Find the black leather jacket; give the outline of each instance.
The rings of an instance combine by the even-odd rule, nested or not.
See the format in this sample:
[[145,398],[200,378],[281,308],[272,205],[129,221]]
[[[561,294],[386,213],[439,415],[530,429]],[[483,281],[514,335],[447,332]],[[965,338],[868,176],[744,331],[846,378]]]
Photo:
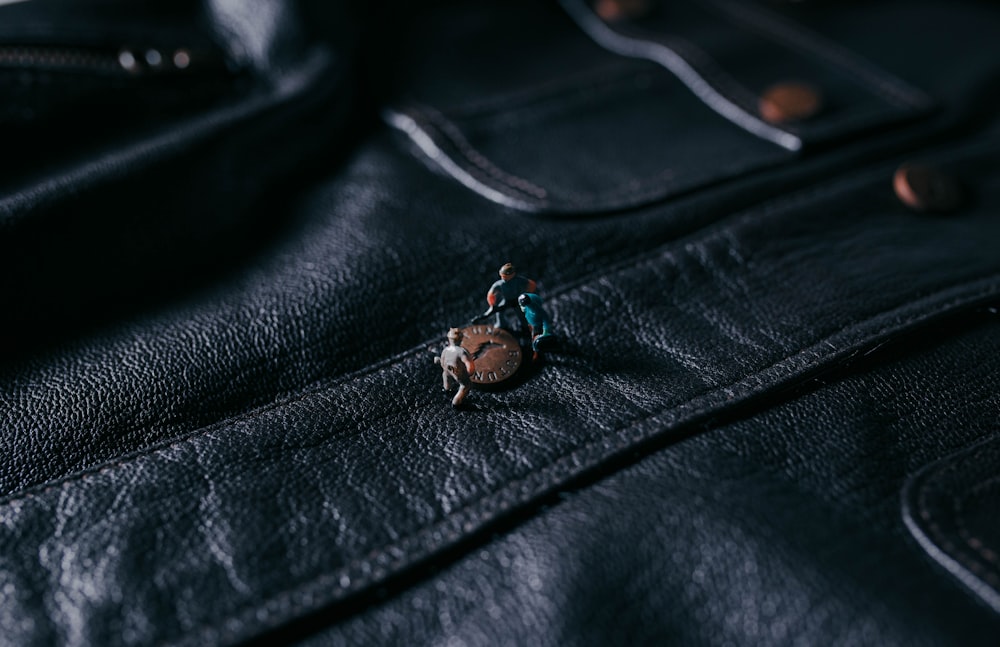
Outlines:
[[[0,192],[0,643],[13,645],[214,644],[420,644],[991,645],[1000,634],[999,516],[1000,299],[1000,7],[977,1],[773,2],[602,3],[607,23],[575,0],[341,6],[266,0],[87,2],[30,0],[0,7],[0,126],[5,144]],[[485,310],[485,293],[508,260],[534,280],[562,344],[524,368],[509,388],[475,389],[455,411],[433,360],[450,328]],[[804,84],[816,105],[792,118],[761,103],[771,87]],[[940,184],[916,186],[897,170],[916,163],[955,181],[962,200],[941,205]]]

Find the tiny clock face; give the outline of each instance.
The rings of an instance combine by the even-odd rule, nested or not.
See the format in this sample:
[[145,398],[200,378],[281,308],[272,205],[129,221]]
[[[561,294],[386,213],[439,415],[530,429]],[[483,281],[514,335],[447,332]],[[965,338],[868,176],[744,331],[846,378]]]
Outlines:
[[472,356],[476,369],[471,375],[472,383],[482,385],[493,385],[513,377],[522,363],[523,353],[519,342],[507,331],[487,325],[471,325],[462,329],[463,337],[461,344]]

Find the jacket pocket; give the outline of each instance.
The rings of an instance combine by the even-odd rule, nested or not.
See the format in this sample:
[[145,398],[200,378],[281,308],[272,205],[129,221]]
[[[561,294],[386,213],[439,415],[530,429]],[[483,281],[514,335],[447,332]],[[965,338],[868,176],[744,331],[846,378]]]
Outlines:
[[931,557],[991,607],[1000,612],[1000,524],[996,514],[1000,501],[1000,437],[993,438],[951,455],[926,467],[908,480],[903,493],[903,515],[905,523],[917,541]]
[[[411,80],[385,114],[386,120],[412,140],[421,154],[458,181],[496,202],[528,211],[586,213],[636,207],[779,164],[927,113],[932,102],[922,93],[831,42],[760,10],[724,3],[676,3],[627,26],[605,24],[581,2],[565,0],[563,13],[552,7],[497,7],[492,21],[454,30],[455,16],[433,17],[412,32],[421,34],[401,76]],[[822,105],[810,117],[777,120],[760,98],[782,82],[815,89]]]

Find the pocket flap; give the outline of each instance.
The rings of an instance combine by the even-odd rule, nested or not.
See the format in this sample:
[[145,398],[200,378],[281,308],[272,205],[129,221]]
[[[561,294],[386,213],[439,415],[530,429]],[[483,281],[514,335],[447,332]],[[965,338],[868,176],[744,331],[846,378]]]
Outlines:
[[[405,134],[436,167],[492,201],[523,210],[556,213],[593,213],[636,207],[795,160],[805,152],[841,145],[874,129],[887,128],[928,112],[932,104],[926,95],[834,43],[759,10],[729,4],[675,3],[628,27],[605,25],[581,1],[565,0],[566,13],[546,5],[493,4],[490,21],[464,21],[460,6],[427,16],[406,48],[410,54],[397,71],[405,81],[384,118]],[[763,117],[760,98],[774,85],[787,80],[808,82],[820,91],[823,106],[810,118],[772,125]]]

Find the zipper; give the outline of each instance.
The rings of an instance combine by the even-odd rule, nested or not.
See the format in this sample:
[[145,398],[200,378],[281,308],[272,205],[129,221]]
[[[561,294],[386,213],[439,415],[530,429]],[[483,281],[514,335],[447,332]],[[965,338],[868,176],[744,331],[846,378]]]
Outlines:
[[102,75],[131,76],[170,75],[198,73],[209,71],[225,71],[229,68],[221,55],[204,50],[193,50],[185,47],[171,48],[149,47],[145,48],[123,47],[117,49],[101,48],[39,46],[0,46],[0,69],[40,70],[90,73]]

